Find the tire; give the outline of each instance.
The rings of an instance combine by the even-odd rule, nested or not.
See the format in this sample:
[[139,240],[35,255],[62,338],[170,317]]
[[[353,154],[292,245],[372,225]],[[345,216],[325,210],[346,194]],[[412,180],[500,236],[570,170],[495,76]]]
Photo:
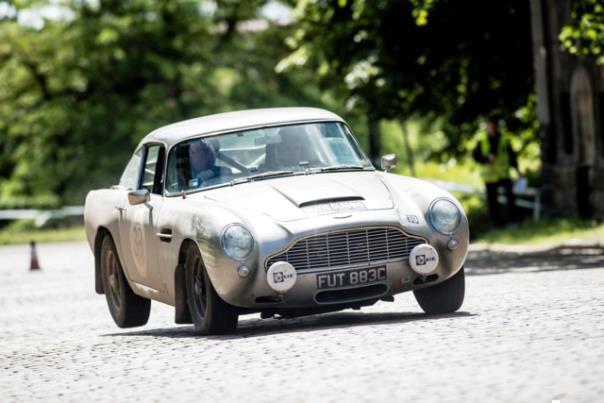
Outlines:
[[187,301],[196,333],[203,335],[224,334],[233,333],[237,326],[238,318],[238,314],[235,308],[223,301],[217,293],[210,281],[200,253],[196,246],[191,245],[187,250],[185,262],[185,269]]
[[113,239],[110,235],[106,235],[102,241],[101,250],[101,277],[109,310],[116,324],[121,328],[127,328],[145,325],[149,319],[151,302],[149,299],[138,296],[133,292],[126,279],[117,253]]
[[463,302],[465,293],[465,278],[463,266],[454,276],[439,284],[426,288],[413,291],[418,303],[425,313],[430,314],[438,314],[451,313],[457,311],[461,306]]

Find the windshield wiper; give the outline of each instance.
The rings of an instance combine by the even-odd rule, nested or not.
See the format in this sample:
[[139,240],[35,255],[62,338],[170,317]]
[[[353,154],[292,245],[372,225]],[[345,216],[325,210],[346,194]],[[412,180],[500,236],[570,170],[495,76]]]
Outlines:
[[278,171],[270,171],[254,175],[248,176],[247,179],[251,181],[256,180],[282,176],[294,174],[294,171],[288,170],[280,170]]
[[325,172],[341,170],[373,170],[373,168],[365,166],[360,165],[346,164],[340,164],[342,165],[337,165],[326,167],[324,167],[320,168],[320,172]]
[[288,175],[295,173],[292,171],[288,171],[282,170],[284,171],[270,171],[262,173],[244,177],[236,178],[227,183],[231,186],[238,184],[250,182],[255,180],[259,180]]

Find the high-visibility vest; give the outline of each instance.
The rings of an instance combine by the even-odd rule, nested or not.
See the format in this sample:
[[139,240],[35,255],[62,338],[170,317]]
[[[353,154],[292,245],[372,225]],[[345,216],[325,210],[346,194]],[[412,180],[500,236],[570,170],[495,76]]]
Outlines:
[[[510,162],[508,152],[509,138],[504,134],[501,133],[497,147],[496,161],[492,162],[488,161],[482,165],[481,176],[484,182],[490,183],[509,178],[510,176]],[[479,139],[482,153],[487,159],[490,152],[490,147],[488,134],[486,132],[482,132]]]

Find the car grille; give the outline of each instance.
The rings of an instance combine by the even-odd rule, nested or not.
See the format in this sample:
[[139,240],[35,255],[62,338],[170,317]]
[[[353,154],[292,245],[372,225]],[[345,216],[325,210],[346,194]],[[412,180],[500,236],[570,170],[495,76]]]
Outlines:
[[297,271],[301,271],[370,263],[404,259],[408,257],[412,249],[417,245],[425,243],[423,239],[411,237],[396,228],[386,227],[388,228],[365,228],[312,236],[298,241],[292,247],[280,254],[273,256],[267,260],[267,267],[278,261],[286,261],[293,265]]

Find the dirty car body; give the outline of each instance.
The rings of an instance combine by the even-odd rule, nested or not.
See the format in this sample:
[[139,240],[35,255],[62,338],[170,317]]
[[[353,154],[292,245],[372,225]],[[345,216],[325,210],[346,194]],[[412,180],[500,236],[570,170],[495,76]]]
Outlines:
[[[469,243],[468,221],[460,204],[451,194],[427,182],[374,169],[361,150],[346,123],[338,115],[316,108],[275,108],[217,114],[168,125],[150,133],[139,143],[117,186],[89,192],[86,200],[85,215],[87,237],[95,256],[96,292],[105,293],[111,314],[120,327],[143,325],[148,319],[150,299],[174,305],[176,323],[193,323],[199,333],[222,333],[234,331],[240,314],[259,312],[265,317],[302,315],[370,305],[405,291],[414,291],[420,305],[430,314],[457,310],[463,300],[463,267]],[[394,163],[385,158],[386,168]]]

